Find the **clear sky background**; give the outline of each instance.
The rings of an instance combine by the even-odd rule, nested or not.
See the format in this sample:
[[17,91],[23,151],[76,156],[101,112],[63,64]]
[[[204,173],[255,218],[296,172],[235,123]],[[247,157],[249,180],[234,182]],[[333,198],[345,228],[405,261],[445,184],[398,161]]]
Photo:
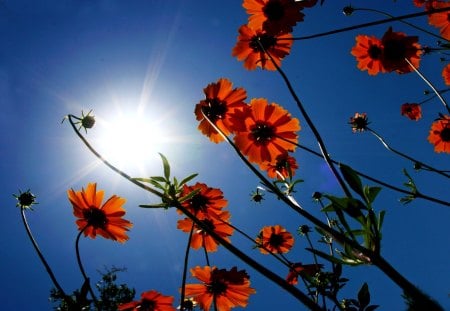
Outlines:
[[[88,274],[96,281],[100,276],[96,271],[113,265],[127,268],[129,272],[119,275],[119,281],[136,288],[138,297],[142,291],[155,289],[167,295],[178,295],[187,234],[176,229],[177,213],[173,211],[139,209],[138,204],[157,203],[157,198],[147,194],[99,163],[75,135],[68,123],[60,124],[64,116],[93,110],[98,123],[86,136],[100,152],[132,176],[145,177],[163,174],[157,151],[165,154],[171,163],[174,176],[181,178],[193,173],[201,174],[196,180],[221,189],[228,200],[232,223],[254,237],[263,226],[279,224],[293,232],[305,222],[268,194],[260,205],[250,201],[250,193],[259,183],[226,144],[215,145],[198,132],[193,110],[196,103],[203,98],[202,88],[224,76],[247,90],[249,98],[264,97],[288,110],[301,121],[300,143],[317,150],[315,141],[278,74],[259,70],[248,72],[231,54],[239,26],[248,22],[240,1],[137,0],[133,1],[93,0],[13,0],[0,2],[0,173],[0,200],[2,210],[0,244],[1,305],[3,310],[50,310],[49,293],[52,284],[26,235],[13,194],[30,189],[38,198],[39,205],[27,215],[34,234],[62,286],[68,293],[82,285],[82,277],[77,268],[74,246],[77,229],[66,191],[71,188],[78,190],[94,181],[108,196],[115,194],[127,198],[127,218],[135,224],[124,245],[100,238],[80,240],[81,255]],[[426,140],[431,123],[444,108],[436,99],[423,106],[424,116],[418,123],[400,116],[400,104],[424,100],[423,91],[428,88],[415,74],[399,75],[395,73],[372,77],[356,68],[356,61],[350,53],[357,34],[371,34],[381,38],[388,26],[411,35],[419,35],[421,44],[434,46],[436,40],[398,22],[296,43],[282,65],[322,135],[333,158],[351,165],[356,169],[401,186],[406,180],[401,171],[406,167],[424,193],[449,201],[449,181],[424,171],[414,172],[411,164],[386,151],[369,133],[353,134],[347,122],[355,112],[367,112],[373,128],[395,147],[438,168],[450,169],[449,155],[436,153]],[[398,203],[401,195],[384,188],[375,207],[386,212],[382,246],[383,256],[411,281],[438,300],[444,308],[450,309],[449,208],[419,199],[407,206]],[[210,256],[212,264],[225,268],[237,266],[248,271],[257,294],[250,297],[249,310],[299,310],[298,302],[223,249]],[[381,304],[380,310],[402,310],[404,305],[398,288],[374,266],[344,269],[344,276],[351,278],[341,298],[354,298],[363,282],[368,282],[374,304]],[[307,35],[383,18],[373,13],[360,11],[348,18],[340,12],[347,1],[326,0],[324,5],[305,10],[305,21],[295,27],[294,36]],[[296,197],[307,210],[320,217],[319,209],[310,198],[314,191],[342,194],[322,161],[298,149],[295,154],[300,166],[296,176],[306,181],[297,188]],[[397,15],[418,12],[410,0],[388,1],[353,0],[352,6],[376,8]],[[441,75],[440,55],[428,55],[422,59],[421,70],[441,89],[445,87]],[[230,240],[283,276],[286,269],[252,248],[251,244],[235,234]],[[313,259],[304,249],[307,241],[298,236],[294,249],[287,255],[290,260],[310,263]],[[191,266],[205,265],[202,251],[191,251]],[[410,20],[427,28],[426,17]]]

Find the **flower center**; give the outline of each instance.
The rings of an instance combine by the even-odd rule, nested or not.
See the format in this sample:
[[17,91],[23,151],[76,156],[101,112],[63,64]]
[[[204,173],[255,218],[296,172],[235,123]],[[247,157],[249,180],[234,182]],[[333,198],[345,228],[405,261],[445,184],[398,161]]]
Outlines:
[[368,55],[369,53],[370,58],[375,59],[375,60],[380,59],[382,51],[380,47],[376,45],[371,45],[368,50]]
[[18,200],[20,205],[25,207],[27,206],[31,206],[35,201],[35,196],[29,192],[24,192],[23,194],[22,192],[18,198]]
[[227,111],[227,107],[225,102],[221,101],[216,98],[212,99],[206,99],[206,105],[202,107],[203,111],[208,118],[213,122],[215,123],[218,119],[222,119],[226,113]]
[[141,302],[139,310],[144,311],[154,311],[156,306],[155,301],[151,300],[142,299],[144,300]]
[[266,123],[261,122],[257,122],[256,125],[253,126],[250,131],[251,139],[253,139],[258,144],[267,144],[269,141],[273,139],[275,135],[275,131],[273,127],[270,125]]
[[263,11],[264,15],[266,16],[268,20],[280,20],[284,15],[284,9],[282,4],[278,1],[270,1],[264,6]]
[[268,34],[263,34],[261,35],[257,35],[252,38],[249,44],[250,48],[254,50],[256,52],[262,52],[266,51],[272,47],[276,45],[277,40],[274,36],[266,35]]
[[190,206],[196,211],[206,211],[207,207],[207,205],[209,202],[208,198],[200,194],[195,194],[189,202]]
[[[209,230],[207,231],[214,231],[215,227],[212,221],[208,219],[203,219],[205,220],[202,220],[203,225]],[[205,230],[202,230],[202,234],[207,234]]]
[[103,228],[106,224],[108,220],[104,212],[100,209],[91,206],[89,209],[84,211],[83,214],[84,218],[87,220],[88,224],[96,228]]
[[443,141],[446,142],[450,142],[450,127],[448,127],[444,128],[440,133],[440,136]]
[[277,248],[282,245],[282,244],[284,240],[282,236],[277,234],[272,234],[269,239],[269,244],[273,247]]
[[214,295],[219,295],[223,294],[226,290],[227,288],[227,284],[221,279],[216,279],[211,282],[208,287],[208,291]]

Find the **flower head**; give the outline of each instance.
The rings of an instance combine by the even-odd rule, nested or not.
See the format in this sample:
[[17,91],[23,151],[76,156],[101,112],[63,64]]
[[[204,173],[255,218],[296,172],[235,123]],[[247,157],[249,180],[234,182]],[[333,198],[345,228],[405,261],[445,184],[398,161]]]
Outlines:
[[190,270],[192,275],[203,283],[201,284],[187,284],[185,287],[186,296],[194,298],[203,310],[209,311],[212,304],[215,300],[218,310],[223,311],[228,311],[232,308],[237,307],[247,307],[249,296],[257,291],[251,288],[248,274],[243,270],[238,271],[235,266],[231,270],[221,269],[214,267],[207,266],[203,267],[198,266]]
[[242,25],[239,29],[238,41],[232,51],[232,55],[236,57],[240,61],[244,61],[244,67],[249,70],[254,70],[258,67],[269,70],[277,70],[267,54],[268,52],[275,63],[279,66],[281,66],[281,61],[285,56],[289,55],[292,45],[292,34],[287,34],[273,35],[268,33],[260,28],[253,29],[246,25]]
[[425,6],[425,10],[429,10],[432,9],[435,3],[439,1],[437,0],[413,0],[414,5],[417,7],[421,7]]
[[418,120],[422,117],[422,112],[421,107],[419,104],[413,103],[406,103],[401,105],[401,115],[408,117],[409,119],[417,121]]
[[357,66],[361,71],[367,70],[369,75],[375,75],[379,73],[384,73],[386,71],[382,63],[382,59],[383,47],[382,48],[381,40],[373,36],[361,35],[356,36],[356,45],[352,48],[351,53],[355,57],[358,62]]
[[28,209],[32,210],[32,206],[39,203],[36,202],[36,196],[28,190],[24,192],[23,193],[20,189],[18,195],[13,195],[17,200],[18,201],[16,205],[16,206],[21,208],[24,209]]
[[320,271],[323,266],[324,265],[318,264],[308,264],[304,265],[300,263],[295,263],[293,264],[292,264],[288,274],[286,278],[286,281],[290,284],[294,285],[298,284],[298,277],[299,275],[312,277],[313,276]]
[[[214,217],[214,215],[220,215],[223,208],[227,206],[228,202],[225,198],[224,200],[223,192],[217,188],[208,187],[206,184],[197,182],[195,185],[191,186],[184,185],[182,191],[181,195],[182,197],[187,195],[193,191],[198,190],[199,192],[195,194],[192,198],[183,202],[182,205],[189,210],[192,214],[196,215],[200,219],[207,217]],[[178,211],[179,214],[182,214],[181,211]]]
[[141,298],[140,300],[122,304],[119,305],[118,308],[119,311],[173,311],[177,310],[173,306],[174,296],[166,296],[154,290],[150,290],[141,294]]
[[405,33],[392,31],[392,27],[390,27],[381,40],[383,48],[382,61],[384,68],[389,72],[395,71],[399,73],[408,73],[414,70],[405,60],[406,58],[415,68],[419,68],[420,58],[422,51],[417,36],[407,36]]
[[261,253],[266,254],[270,252],[277,254],[282,253],[286,253],[292,248],[294,243],[294,239],[291,233],[286,230],[286,229],[279,225],[273,226],[267,226],[262,229],[259,234],[256,240],[257,245],[259,248]]
[[[430,25],[440,28],[440,32],[441,36],[447,40],[450,40],[450,11],[445,11],[441,12],[435,13],[429,15],[428,17],[428,21]],[[432,5],[431,4],[432,8],[437,9],[446,8],[450,7],[450,2],[434,1]]]
[[[204,230],[197,225],[193,223],[192,219],[186,218],[182,220],[179,220],[176,227],[184,232],[190,232],[193,225],[194,227],[190,245],[194,249],[198,249],[202,247],[209,252],[213,252],[217,251],[218,246],[218,242]],[[222,211],[217,217],[204,218],[200,220],[205,226],[230,243],[229,235],[230,237],[233,233],[234,229],[227,224],[230,217],[230,213],[226,211]]]
[[442,75],[444,79],[444,81],[446,85],[450,85],[450,64],[447,64],[444,68],[442,72]]
[[350,122],[348,123],[352,126],[352,130],[355,134],[355,132],[362,132],[366,130],[369,123],[368,121],[367,114],[365,113],[355,113],[355,115],[354,116],[350,118]]
[[205,115],[212,122],[226,135],[235,132],[230,121],[230,115],[237,109],[243,109],[247,104],[243,101],[248,97],[244,88],[233,88],[232,82],[225,78],[221,78],[215,83],[211,83],[204,89],[205,99],[201,100],[195,107],[195,111],[196,119],[200,122],[198,129],[212,141],[216,143],[223,141],[225,139],[213,127],[204,116]]
[[301,11],[304,7],[301,2],[289,0],[244,0],[243,5],[249,15],[248,24],[249,27],[255,29],[264,29],[267,33],[275,35],[282,33],[288,33],[293,31],[293,27],[298,22],[303,20],[304,15]]
[[278,178],[276,179],[292,178],[295,174],[296,169],[298,169],[298,165],[295,158],[289,155],[287,151],[277,156],[273,162],[263,162],[260,166],[261,170],[266,171],[269,178]]
[[450,115],[441,115],[439,119],[432,123],[431,129],[429,133],[428,140],[430,143],[434,145],[434,151],[438,153],[443,152],[450,153]]
[[284,109],[276,103],[269,104],[266,99],[261,98],[259,99],[252,99],[248,116],[241,118],[236,118],[236,120],[245,124],[245,131],[238,132],[234,138],[235,144],[244,155],[248,156],[249,160],[255,163],[271,162],[275,161],[278,155],[286,153],[288,151],[294,151],[298,138],[297,132],[301,129],[298,119],[292,117],[288,111]]
[[104,190],[96,191],[96,183],[89,183],[86,189],[80,191],[68,190],[68,197],[73,207],[73,212],[76,217],[79,218],[76,222],[80,231],[83,230],[84,235],[94,239],[98,233],[105,238],[115,240],[122,243],[130,238],[125,234],[132,226],[131,222],[122,218],[126,214],[122,206],[126,200],[115,195],[112,196],[102,205],[103,198],[104,194]]

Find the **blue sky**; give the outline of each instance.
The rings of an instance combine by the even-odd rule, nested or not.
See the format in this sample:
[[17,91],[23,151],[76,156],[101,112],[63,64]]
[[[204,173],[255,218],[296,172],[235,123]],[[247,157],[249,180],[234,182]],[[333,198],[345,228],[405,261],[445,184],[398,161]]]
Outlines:
[[[118,278],[141,292],[154,288],[168,295],[177,295],[181,280],[182,264],[187,235],[176,229],[177,213],[173,210],[143,210],[138,204],[156,203],[157,199],[134,186],[97,161],[75,136],[68,123],[60,124],[65,115],[93,111],[97,118],[96,127],[86,135],[99,151],[133,176],[144,177],[162,174],[158,152],[165,154],[172,166],[173,175],[181,178],[193,173],[200,173],[196,180],[221,189],[228,200],[233,223],[255,237],[262,226],[280,224],[293,232],[305,222],[268,194],[261,206],[249,201],[250,193],[259,182],[226,144],[215,145],[199,133],[193,113],[194,105],[203,98],[202,88],[224,76],[247,90],[249,98],[264,97],[288,110],[301,121],[300,143],[316,149],[316,143],[278,74],[259,70],[248,72],[231,54],[239,26],[246,23],[247,17],[239,1],[140,1],[77,0],[57,1],[0,1],[0,128],[1,183],[0,200],[5,215],[1,219],[0,272],[3,278],[2,307],[6,310],[51,310],[48,295],[52,284],[26,236],[12,194],[29,189],[38,196],[39,205],[27,215],[33,232],[62,286],[69,292],[83,284],[76,263],[74,245],[77,229],[66,191],[71,188],[78,190],[93,181],[109,195],[115,194],[127,198],[127,218],[135,224],[125,245],[106,240],[81,239],[81,255],[88,273],[94,281],[104,266],[126,267],[129,271]],[[355,112],[367,112],[373,128],[400,150],[439,168],[450,169],[449,155],[436,153],[426,139],[431,123],[443,109],[436,99],[423,106],[424,117],[416,123],[400,116],[400,104],[424,100],[426,85],[414,74],[386,74],[372,77],[356,68],[356,62],[350,51],[358,34],[371,34],[381,38],[388,24],[317,39],[294,42],[293,49],[282,65],[322,135],[333,158],[401,187],[405,179],[401,169],[408,168],[422,192],[448,201],[449,180],[423,171],[414,173],[410,163],[386,151],[369,133],[353,134],[347,122]],[[384,257],[411,281],[437,299],[444,308],[450,308],[448,280],[450,208],[419,200],[405,206],[399,203],[400,194],[384,189],[376,203],[376,209],[387,210],[382,243]],[[344,275],[351,279],[342,297],[354,297],[364,281],[369,283],[373,303],[382,305],[381,310],[398,310],[404,308],[399,289],[375,268],[370,266],[344,269]],[[315,190],[340,195],[340,191],[321,159],[299,150],[295,154],[300,167],[296,175],[304,181],[295,196],[313,214],[320,217],[319,209],[310,199]],[[237,266],[248,271],[257,294],[250,298],[249,310],[274,307],[289,310],[298,307],[296,300],[264,279],[225,250],[221,249],[210,257],[213,264],[226,268]],[[323,6],[305,10],[305,21],[295,27],[294,36],[301,36],[382,18],[373,13],[358,12],[352,17],[345,17],[340,10],[349,2],[326,0]],[[376,8],[395,15],[419,12],[410,1],[385,2],[375,7],[372,0],[353,0],[352,6]],[[445,87],[440,74],[443,66],[437,54],[423,57],[421,69],[440,89]],[[254,250],[244,239],[234,234],[231,241],[284,277],[285,268]],[[312,262],[312,257],[305,251],[306,241],[298,236],[294,250],[287,256],[293,261]],[[392,23],[394,30],[418,36],[423,45],[435,45],[435,40],[399,23]],[[205,264],[201,251],[191,251],[191,266]],[[425,18],[416,18],[413,22],[428,28]]]

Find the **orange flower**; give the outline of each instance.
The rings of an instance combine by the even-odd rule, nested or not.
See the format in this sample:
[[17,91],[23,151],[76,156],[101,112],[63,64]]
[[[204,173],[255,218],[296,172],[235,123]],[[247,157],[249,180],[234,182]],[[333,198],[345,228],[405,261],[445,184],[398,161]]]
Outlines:
[[249,277],[245,271],[245,270],[238,271],[236,267],[233,267],[229,272],[225,269],[218,269],[215,267],[206,266],[202,268],[198,266],[190,270],[192,275],[193,276],[202,282],[202,284],[187,284],[185,288],[186,296],[193,297],[204,311],[209,311],[212,303],[215,301],[217,306],[217,310],[222,311],[229,311],[230,309],[238,306],[243,307],[247,306],[250,294],[254,294],[256,291],[250,287]]
[[[193,223],[194,225],[194,229],[190,245],[194,249],[198,249],[204,247],[206,251],[211,252],[217,251],[218,242],[206,232],[195,224],[194,224],[192,220],[188,218],[178,221],[177,228],[185,232],[190,233]],[[217,216],[221,219],[219,220],[217,217],[213,218],[204,218],[200,221],[206,226],[227,241],[230,242],[228,237],[232,235],[234,230],[233,228],[225,223],[229,221],[230,213],[226,211]]]
[[444,68],[442,72],[442,75],[444,79],[446,85],[450,85],[450,64],[447,64]]
[[435,152],[440,153],[441,152],[450,153],[450,115],[440,115],[442,116],[433,123],[428,137],[428,141],[435,146],[434,149]]
[[381,39],[383,48],[382,59],[383,67],[389,72],[395,71],[398,73],[408,73],[414,70],[405,60],[405,57],[416,68],[418,68],[420,63],[420,56],[422,52],[417,36],[408,36],[404,33],[400,32],[393,32],[391,26]]
[[419,104],[413,103],[406,103],[401,105],[401,115],[408,117],[409,119],[417,121],[418,120],[422,117],[422,112],[421,107]]
[[226,135],[228,135],[234,131],[230,122],[229,119],[230,114],[237,109],[241,109],[247,105],[244,101],[247,97],[246,91],[242,88],[232,88],[232,82],[225,78],[221,78],[215,83],[211,83],[204,89],[205,99],[200,101],[195,107],[195,111],[196,119],[200,122],[198,129],[212,141],[216,143],[223,141],[224,139],[213,127],[204,116],[203,113]]
[[258,236],[256,240],[257,245],[259,248],[261,253],[265,254],[269,254],[269,251],[276,254],[281,253],[286,253],[292,248],[294,243],[294,239],[291,233],[284,228],[279,225],[269,226],[263,227]]
[[[181,197],[185,196],[198,189],[200,191],[190,199],[182,203],[182,205],[199,218],[201,219],[208,216],[212,217],[221,213],[223,208],[228,204],[228,201],[223,197],[223,193],[220,189],[208,187],[206,184],[197,182],[195,185],[191,186],[184,185],[182,190]],[[179,215],[183,213],[178,210]]]
[[244,0],[243,5],[249,15],[248,26],[253,29],[264,29],[267,33],[275,35],[282,33],[288,33],[293,31],[292,27],[296,25],[296,23],[303,20],[304,14],[300,11],[303,9],[303,5],[299,2],[288,0]]
[[351,53],[354,57],[355,56],[358,62],[357,66],[361,71],[367,70],[369,75],[375,75],[381,72],[382,73],[386,72],[381,60],[382,56],[383,48],[381,44],[381,40],[373,36],[361,35],[356,36],[356,45],[352,48]]
[[[450,11],[445,11],[443,12],[435,13],[428,16],[428,20],[429,24],[438,28],[440,28],[440,32],[441,36],[447,40],[450,40]],[[437,1],[433,3],[433,8],[437,9],[446,8],[450,7],[450,2],[445,2]]]
[[96,183],[89,183],[86,188],[76,192],[72,189],[67,191],[68,197],[73,206],[73,212],[75,216],[79,218],[76,222],[79,230],[83,230],[84,235],[94,239],[98,233],[105,238],[115,240],[122,243],[130,238],[125,233],[132,227],[132,223],[122,218],[125,214],[125,211],[122,207],[126,200],[115,195],[112,196],[102,205],[104,190],[96,191]]
[[437,2],[439,1],[435,0],[413,0],[413,2],[416,7],[420,7],[425,6],[425,10],[429,10],[433,8],[433,5]]
[[[298,119],[294,118],[284,109],[276,103],[268,104],[267,99],[261,98],[259,99],[252,99],[250,106],[251,109],[249,115],[242,119],[237,113],[235,117],[239,122],[245,122],[245,131],[236,133],[234,140],[236,145],[244,155],[248,156],[250,161],[261,164],[264,162],[271,162],[275,160],[277,156],[286,152],[295,150],[295,144],[298,140],[297,131],[301,130]],[[291,141],[287,143],[284,139]]]
[[275,162],[265,162],[260,165],[261,170],[267,171],[268,177],[271,178],[283,179],[284,178],[290,178],[295,175],[295,171],[298,167],[298,165],[295,158],[290,156],[286,151],[285,153],[281,154],[276,157]]
[[119,311],[173,311],[177,310],[172,306],[174,300],[174,296],[166,296],[154,290],[150,290],[141,294],[141,300],[122,304],[119,305],[118,308]]
[[289,284],[294,285],[298,284],[298,276],[306,276],[311,277],[313,276],[320,271],[323,266],[322,264],[308,264],[304,265],[300,263],[294,263],[289,270],[289,272],[286,278],[286,280]]
[[350,118],[350,122],[348,123],[352,126],[352,130],[354,133],[358,132],[362,132],[366,130],[369,123],[368,121],[367,114],[365,113],[355,113],[355,115],[354,116]]
[[[269,70],[276,70],[276,68],[272,62],[266,54],[268,52],[278,66],[281,66],[281,61],[285,56],[289,55],[292,45],[292,34],[270,35],[260,28],[253,29],[246,25],[242,25],[239,29],[238,41],[232,51],[232,55],[236,57],[240,61],[244,61],[244,67],[249,70],[254,70],[258,67]],[[262,45],[263,49],[261,48],[260,44]]]

